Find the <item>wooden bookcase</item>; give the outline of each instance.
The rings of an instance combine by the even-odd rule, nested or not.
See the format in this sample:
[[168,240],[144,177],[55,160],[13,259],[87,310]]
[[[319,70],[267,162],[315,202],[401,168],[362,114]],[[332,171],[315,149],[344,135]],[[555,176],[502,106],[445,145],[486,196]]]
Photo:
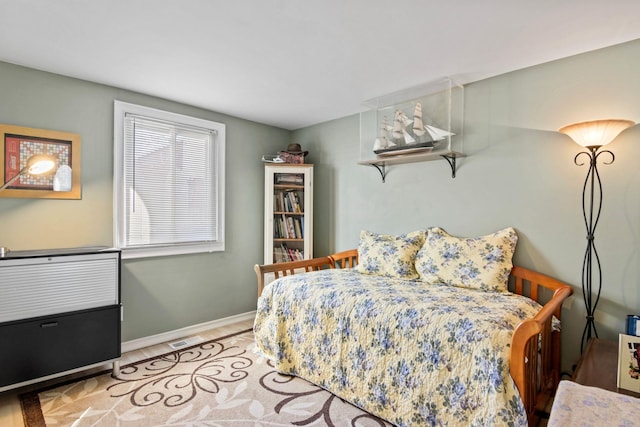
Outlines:
[[309,259],[313,257],[313,164],[265,164],[265,196],[264,241],[264,263],[268,264],[301,259]]

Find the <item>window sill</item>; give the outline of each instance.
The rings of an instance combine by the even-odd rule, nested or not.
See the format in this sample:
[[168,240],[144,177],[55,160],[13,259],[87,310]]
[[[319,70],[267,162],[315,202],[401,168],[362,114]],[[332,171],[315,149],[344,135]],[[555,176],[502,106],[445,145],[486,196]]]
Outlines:
[[225,249],[223,241],[217,243],[189,245],[180,245],[164,246],[150,247],[128,248],[121,248],[121,259],[132,259],[156,257],[182,255],[188,254],[203,253],[221,252]]

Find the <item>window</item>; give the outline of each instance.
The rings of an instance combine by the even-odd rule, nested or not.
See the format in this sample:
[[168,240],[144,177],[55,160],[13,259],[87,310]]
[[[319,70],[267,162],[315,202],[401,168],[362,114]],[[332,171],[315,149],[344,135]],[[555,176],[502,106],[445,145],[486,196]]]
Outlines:
[[224,251],[224,203],[225,125],[218,123],[122,102],[115,100],[114,113],[115,151],[114,156],[114,240],[116,247],[122,249],[122,258],[129,258],[216,251]]

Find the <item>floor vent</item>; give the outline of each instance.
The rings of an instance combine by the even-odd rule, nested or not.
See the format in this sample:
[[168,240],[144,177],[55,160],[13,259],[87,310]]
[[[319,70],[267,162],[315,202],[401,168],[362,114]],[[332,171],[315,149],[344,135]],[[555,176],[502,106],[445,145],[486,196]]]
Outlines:
[[197,344],[203,342],[204,340],[202,337],[198,336],[192,336],[178,341],[167,344],[173,349],[179,349]]

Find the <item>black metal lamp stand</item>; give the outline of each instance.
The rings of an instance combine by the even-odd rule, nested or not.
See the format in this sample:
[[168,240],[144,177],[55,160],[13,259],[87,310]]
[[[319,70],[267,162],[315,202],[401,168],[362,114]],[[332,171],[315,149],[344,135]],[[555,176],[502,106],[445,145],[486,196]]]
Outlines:
[[610,155],[611,160],[603,164],[610,164],[614,162],[615,158],[614,154],[608,150],[598,151],[602,146],[587,146],[588,151],[582,151],[575,156],[574,163],[579,166],[586,164],[577,162],[580,156],[588,156],[590,166],[583,186],[582,201],[583,216],[587,234],[587,245],[583,261],[582,274],[582,288],[586,311],[586,322],[581,341],[581,353],[586,342],[593,336],[598,337],[594,317],[595,310],[599,301],[602,284],[602,273],[600,261],[595,244],[595,232],[602,206],[602,188],[601,179],[597,167],[598,158],[604,154]]
[[581,354],[586,342],[593,336],[598,337],[595,323],[594,314],[599,301],[602,284],[602,274],[600,260],[595,245],[595,230],[599,219],[602,206],[602,186],[597,167],[598,158],[604,154],[610,155],[611,160],[603,164],[612,164],[616,158],[610,150],[601,150],[602,147],[608,144],[619,135],[622,131],[635,124],[632,120],[608,119],[576,123],[562,127],[559,131],[569,136],[577,143],[588,150],[578,153],[574,159],[574,163],[579,166],[586,164],[577,162],[581,156],[587,156],[589,160],[589,169],[583,186],[582,205],[584,222],[587,230],[587,246],[583,260],[582,275],[582,288],[586,311],[586,322],[581,341]]

